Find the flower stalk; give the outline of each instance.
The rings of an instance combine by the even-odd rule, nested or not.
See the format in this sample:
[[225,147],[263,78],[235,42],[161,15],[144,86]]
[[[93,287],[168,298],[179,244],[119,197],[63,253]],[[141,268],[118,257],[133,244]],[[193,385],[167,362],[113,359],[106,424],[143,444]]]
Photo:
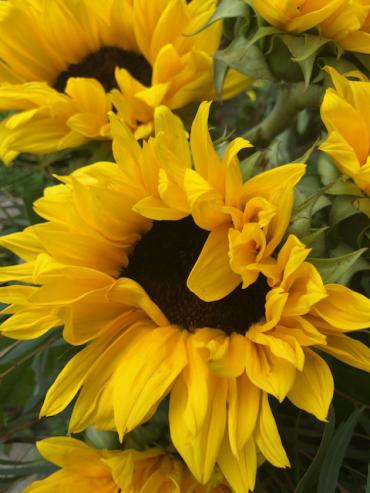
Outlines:
[[299,112],[307,108],[319,108],[323,97],[323,88],[317,85],[311,85],[306,88],[304,82],[300,82],[293,84],[282,84],[279,89],[279,93],[274,107],[270,113],[259,124],[245,132],[244,137],[250,141],[256,146],[266,146],[278,135],[291,126],[293,121]]

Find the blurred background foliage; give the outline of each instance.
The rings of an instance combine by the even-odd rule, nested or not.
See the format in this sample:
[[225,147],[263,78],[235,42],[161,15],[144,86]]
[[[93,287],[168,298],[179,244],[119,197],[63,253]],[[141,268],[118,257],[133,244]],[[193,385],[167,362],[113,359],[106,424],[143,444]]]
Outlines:
[[[351,69],[359,69],[369,75],[369,59],[352,54],[338,58],[333,44],[314,39],[316,33],[310,33],[301,45],[286,35],[282,37],[272,28],[265,27],[243,0],[223,0],[213,20],[224,19],[224,45],[216,55],[215,83],[219,90],[228,66],[259,79],[247,92],[228,102],[216,102],[212,109],[211,126],[214,140],[221,154],[227,140],[243,134],[255,145],[240,155],[243,175],[246,179],[263,170],[288,162],[302,161],[308,164],[307,174],[297,187],[294,212],[288,233],[293,232],[312,248],[311,261],[317,266],[326,282],[340,282],[368,296],[370,292],[369,248],[370,236],[369,208],[366,204],[366,198],[351,181],[340,175],[329,158],[316,148],[326,135],[319,113],[319,101],[328,80],[320,68],[329,62]],[[264,464],[259,471],[256,493],[370,493],[370,476],[368,468],[370,444],[370,388],[368,375],[328,357],[335,381],[335,395],[328,422],[321,423],[287,403],[272,402],[275,416],[291,462],[291,468],[283,471]],[[66,434],[69,410],[55,417],[39,420],[38,414],[47,389],[76,349],[65,344],[60,336],[60,328],[33,341],[13,341],[0,335],[0,493],[22,492],[25,481],[53,472],[53,466],[43,461],[34,448],[35,441],[49,436]],[[33,211],[32,202],[41,196],[45,187],[56,183],[55,175],[68,174],[78,167],[98,161],[113,160],[110,142],[97,142],[81,148],[45,156],[21,155],[12,167],[0,166],[0,235],[9,234],[41,220]],[[140,449],[152,444],[171,449],[167,425],[167,403],[164,402],[151,422],[130,433],[126,443]],[[115,434],[88,429],[83,438],[98,447],[115,448],[120,445]],[[261,127],[274,112],[281,97],[288,115],[288,123],[280,122],[278,128]],[[197,106],[193,105],[178,112],[189,128]],[[294,99],[294,90],[302,95],[302,87],[310,88],[312,99],[308,102]],[[10,253],[0,250],[0,265],[7,265],[17,261]],[[370,331],[362,331],[356,337],[370,345]]]

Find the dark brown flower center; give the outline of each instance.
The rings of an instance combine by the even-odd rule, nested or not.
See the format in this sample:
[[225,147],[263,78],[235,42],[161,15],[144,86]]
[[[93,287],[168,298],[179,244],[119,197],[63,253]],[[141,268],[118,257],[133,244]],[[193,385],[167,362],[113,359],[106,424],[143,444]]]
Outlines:
[[115,77],[115,67],[125,68],[133,77],[146,86],[150,86],[152,77],[152,68],[143,55],[115,47],[104,46],[99,51],[87,55],[77,64],[71,64],[68,69],[60,73],[53,85],[54,88],[60,92],[65,90],[67,82],[70,77],[79,77],[94,78],[99,81],[107,92],[116,87],[117,83]]
[[186,283],[188,276],[200,253],[209,233],[196,225],[190,216],[179,221],[155,221],[151,230],[142,237],[130,258],[128,267],[122,272],[122,276],[133,279],[143,287],[152,299],[161,309],[172,324],[176,324],[190,331],[197,328],[205,327],[218,328],[229,334],[235,332],[244,334],[252,324],[262,319],[265,312],[265,297],[269,287],[264,277],[260,276],[256,282],[246,289],[238,287],[226,297],[218,301],[206,302],[199,298],[187,288]]

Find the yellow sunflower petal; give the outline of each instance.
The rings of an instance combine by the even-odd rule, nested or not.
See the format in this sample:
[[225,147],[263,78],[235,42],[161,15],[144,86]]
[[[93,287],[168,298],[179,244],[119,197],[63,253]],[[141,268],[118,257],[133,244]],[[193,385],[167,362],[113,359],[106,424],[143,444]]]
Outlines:
[[183,384],[177,382],[176,386],[181,387],[182,384],[186,390],[186,404],[183,410],[183,420],[188,431],[194,436],[200,433],[208,412],[210,404],[209,399],[209,391],[207,382],[210,375],[210,372],[204,359],[203,353],[197,349],[196,345],[193,346],[193,338],[187,339],[187,355],[188,363],[184,369],[179,379]]
[[328,90],[325,95],[321,108],[321,116],[326,126],[330,132],[334,130],[342,136],[355,151],[359,161],[364,162],[367,157],[369,149],[369,130],[364,119],[361,115],[350,103],[340,96],[333,90]]
[[222,472],[235,493],[245,493],[253,490],[255,485],[257,466],[257,457],[255,443],[253,439],[249,440],[240,451],[238,459],[233,454],[227,440],[226,434],[218,460],[218,464]]
[[229,336],[227,336],[219,343],[214,340],[209,343],[208,346],[210,353],[208,364],[212,371],[220,376],[229,377],[236,377],[242,374],[245,369],[245,338],[241,334],[233,333]]
[[213,301],[218,300],[226,296],[236,288],[241,281],[240,276],[234,273],[230,268],[228,252],[229,252],[228,229],[221,228],[210,233],[199,257],[188,278],[187,284],[188,288],[204,301]]
[[139,213],[143,216],[155,220],[178,220],[186,217],[188,213],[180,210],[180,211],[169,207],[158,197],[150,196],[136,203],[135,207],[132,209]]
[[[111,346],[115,336],[114,330],[112,336],[98,339],[86,347],[78,353],[70,360],[59,374],[55,381],[48,391],[45,398],[42,408],[40,412],[40,416],[54,415],[63,410],[71,401],[75,396],[91,372],[92,372],[98,367],[101,360],[105,358],[105,351]],[[125,334],[121,337],[130,337],[129,331],[127,335]]]
[[325,421],[327,417],[329,406],[333,397],[334,387],[333,377],[329,368],[323,359],[314,352],[305,348],[305,363],[302,372],[297,372],[294,385],[288,394],[288,398],[298,407],[314,415],[320,420]]
[[222,193],[224,188],[223,168],[220,160],[215,150],[208,131],[208,119],[211,102],[203,102],[200,106],[192,125],[191,134],[191,148],[197,172],[217,190]]
[[172,151],[175,156],[179,159],[179,163],[183,163],[184,167],[191,167],[191,160],[188,142],[186,135],[184,126],[180,118],[175,115],[165,106],[161,106],[156,109],[154,119],[155,117],[155,127],[156,135],[162,133],[166,143],[163,147],[166,147]]
[[370,349],[364,344],[359,341],[347,336],[339,334],[340,335],[328,335],[326,345],[320,346],[320,350],[326,352],[349,365],[365,371],[370,372]]
[[0,237],[0,244],[1,246],[10,250],[23,259],[27,261],[33,261],[37,255],[45,251],[45,249],[42,244],[37,237],[30,229],[27,228],[21,232],[15,233]]
[[[329,296],[316,304],[312,309],[313,314],[318,316],[327,322],[327,330],[334,333],[345,332],[367,328],[370,326],[370,301],[367,297],[339,284],[328,284],[325,287]],[[352,310],[347,310],[349,306]]]
[[251,381],[259,388],[275,396],[281,402],[286,396],[292,387],[295,379],[296,369],[291,363],[274,355],[271,350],[267,347],[253,343],[247,339],[248,343],[246,346],[246,372]]
[[201,428],[197,435],[194,436],[187,427],[184,418],[184,413],[187,406],[187,387],[181,377],[176,383],[171,393],[170,404],[170,412],[169,416],[172,441],[194,475],[198,480],[203,483],[207,482],[210,477],[218,456],[224,434],[226,423],[226,409],[227,387],[226,381],[213,376],[210,373],[207,382],[207,412]]
[[315,10],[309,12],[305,12],[298,17],[290,21],[288,25],[288,30],[291,31],[302,32],[311,29],[311,28],[319,25],[325,20],[329,18],[339,8],[343,5],[343,0],[331,0],[331,1],[318,5]]
[[47,307],[32,307],[34,306],[19,311],[4,321],[1,326],[1,333],[5,336],[11,338],[24,340],[33,339],[39,337],[51,329],[61,324],[61,318],[57,316],[57,310],[51,310]]
[[[133,312],[129,312],[110,324],[109,331],[103,337],[98,338],[85,348],[101,346],[101,353],[96,357],[96,361],[90,362],[90,367],[80,385],[80,390],[70,419],[69,430],[77,433],[85,429],[93,423],[97,428],[110,429],[115,429],[113,402],[112,398],[114,385],[113,375],[119,365],[121,359],[137,340],[144,336],[153,328],[153,324],[140,314]],[[100,344],[101,340],[108,341],[107,345]],[[63,386],[63,379],[59,384]]]
[[288,458],[281,442],[276,423],[269,404],[267,394],[263,392],[261,399],[261,406],[257,428],[255,434],[255,439],[258,447],[265,458],[276,467],[284,468],[290,465]]
[[215,228],[230,221],[229,215],[223,211],[223,203],[221,194],[217,191],[212,189],[210,183],[192,169],[186,169],[184,176],[184,189],[194,220],[198,226],[204,229],[210,230]]
[[254,431],[260,407],[260,396],[261,392],[259,388],[254,385],[245,373],[236,379],[230,379],[229,384],[229,399],[228,422],[228,433],[231,451],[234,456],[238,458],[240,450],[245,446],[252,435]]
[[370,33],[362,31],[359,31],[350,33],[344,38],[340,40],[340,45],[343,49],[360,53],[369,54],[370,52]]
[[37,288],[32,286],[14,285],[10,285],[8,286],[4,286],[0,287],[0,298],[3,303],[20,304],[18,305],[25,304],[29,304],[29,298],[37,292]]
[[151,299],[142,287],[138,283],[131,279],[127,278],[121,278],[112,285],[107,295],[107,299],[112,301],[119,302],[125,305],[140,308],[160,326],[164,326],[169,325],[168,320],[160,309]]
[[97,476],[104,475],[105,468],[103,463],[99,464],[100,456],[98,450],[90,447],[82,441],[68,437],[52,437],[47,439],[37,442],[37,448],[44,458],[60,467],[65,467],[74,470],[80,469],[81,473],[86,473],[92,476]]
[[178,375],[186,364],[185,351],[183,337],[180,330],[171,326],[159,328],[148,333],[146,337],[141,338],[131,346],[122,359],[121,363],[114,376],[113,402],[116,427],[121,438],[126,431],[131,431],[154,411],[156,407],[166,394]]

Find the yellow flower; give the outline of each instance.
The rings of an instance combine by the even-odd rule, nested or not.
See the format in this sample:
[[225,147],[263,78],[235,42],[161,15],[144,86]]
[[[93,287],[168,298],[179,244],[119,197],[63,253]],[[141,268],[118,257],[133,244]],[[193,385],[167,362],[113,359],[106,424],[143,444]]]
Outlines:
[[[92,139],[107,139],[111,138],[108,114],[114,104],[121,118],[134,131],[137,138],[147,137],[151,133],[154,108],[162,104],[176,110],[191,102],[214,97],[212,56],[218,47],[221,35],[221,22],[216,23],[204,32],[190,36],[204,24],[215,10],[217,0],[170,0],[109,0],[102,2],[95,0],[49,0],[9,0],[0,4],[0,110],[13,112],[0,125],[0,157],[8,164],[21,152],[44,153],[82,145]],[[231,71],[226,80],[224,97],[229,98],[247,86],[247,78]]]
[[350,80],[336,72],[332,67],[326,67],[333,81],[335,88],[331,88],[326,91],[321,108],[321,117],[328,131],[328,137],[319,148],[331,156],[339,170],[344,174],[352,178],[360,189],[370,194],[370,119],[368,110],[370,103],[370,81],[362,76],[362,80]]
[[66,407],[77,395],[69,430],[77,432],[92,424],[101,429],[117,429],[121,437],[152,416],[163,398],[170,394],[169,418],[172,441],[197,480],[205,485],[217,464],[236,493],[253,490],[257,466],[264,458],[279,468],[289,465],[268,400],[269,393],[282,401],[286,396],[297,406],[325,420],[334,387],[329,367],[315,350],[325,351],[358,368],[369,369],[368,349],[343,333],[368,327],[370,320],[370,300],[342,286],[324,285],[316,269],[305,260],[309,251],[292,235],[276,255],[290,219],[294,186],[306,170],[303,164],[290,164],[262,173],[243,183],[236,152],[250,144],[242,139],[232,141],[221,158],[214,149],[207,127],[209,104],[203,102],[193,123],[189,145],[181,121],[162,106],[155,113],[156,135],[140,146],[127,128],[112,116],[113,148],[117,163],[96,163],[60,179],[65,183],[48,189],[34,207],[48,221],[0,239],[1,244],[21,256],[25,263],[0,269],[0,281],[23,281],[0,289],[0,300],[12,304],[2,313],[13,314],[2,325],[3,334],[15,338],[33,338],[60,324],[64,325],[64,339],[73,344],[89,344],[69,361],[47,394],[41,415],[54,415]]
[[363,53],[370,53],[370,5],[368,0],[322,0],[318,2],[314,0],[253,0],[253,6],[258,13],[271,24],[284,31],[296,33],[301,33],[316,27],[322,36],[333,40],[345,50]]
[[230,491],[228,487],[215,476],[206,486],[200,485],[186,468],[179,460],[159,449],[149,449],[142,452],[134,450],[116,450],[94,449],[83,442],[69,437],[54,437],[37,442],[37,447],[40,453],[49,461],[62,468],[43,480],[36,481],[25,489],[25,493],[52,493],[56,492],[101,493],[193,493],[226,493]]

